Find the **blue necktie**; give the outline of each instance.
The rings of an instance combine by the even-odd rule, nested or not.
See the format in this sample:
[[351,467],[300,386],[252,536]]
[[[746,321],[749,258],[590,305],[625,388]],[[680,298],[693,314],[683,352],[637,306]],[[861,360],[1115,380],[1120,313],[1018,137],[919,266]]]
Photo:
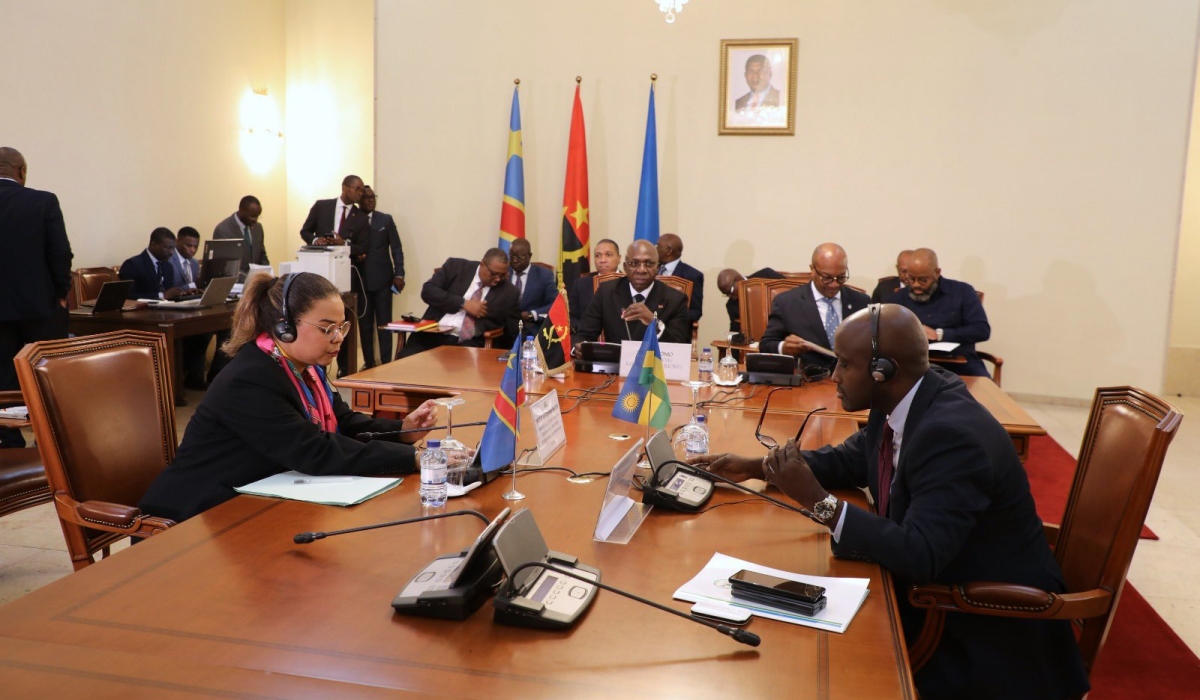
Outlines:
[[825,330],[831,348],[833,345],[836,330],[841,321],[837,310],[834,304],[834,299],[827,297],[822,297],[822,301],[827,304],[827,311],[825,319]]

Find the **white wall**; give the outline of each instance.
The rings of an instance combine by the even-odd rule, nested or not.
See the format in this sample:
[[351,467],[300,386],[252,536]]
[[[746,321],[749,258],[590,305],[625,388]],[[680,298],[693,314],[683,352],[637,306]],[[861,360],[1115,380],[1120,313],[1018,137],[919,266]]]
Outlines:
[[[1200,394],[1200,302],[1200,249],[1200,111],[1193,105],[1186,174],[1171,319],[1170,343],[1164,388],[1166,392],[1193,395]],[[1200,97],[1200,92],[1192,98]]]
[[78,266],[116,265],[143,249],[153,228],[195,226],[207,240],[216,224],[235,210],[240,197],[251,192],[261,199],[272,258],[282,251],[271,238],[282,228],[285,197],[283,159],[262,174],[252,172],[241,155],[239,112],[242,97],[252,88],[266,88],[282,109],[284,78],[284,0],[247,3],[230,0],[191,2],[60,0],[44,3],[19,0],[0,0],[0,17],[5,28],[5,67],[0,73],[0,90],[6,105],[0,112],[0,144],[21,149],[29,164],[29,186],[58,193]]
[[[497,238],[512,79],[521,78],[528,232],[537,259],[553,261],[557,254],[562,186],[574,76],[581,73],[588,133],[592,238],[632,236],[650,72],[659,74],[658,113],[662,229],[683,235],[686,259],[709,275],[702,339],[717,337],[725,319],[712,279],[722,267],[803,269],[815,244],[834,239],[850,250],[853,283],[869,289],[903,247],[926,245],[939,250],[945,275],[968,280],[986,292],[994,339],[984,347],[1006,358],[1005,389],[1019,393],[1088,398],[1097,385],[1127,383],[1161,389],[1196,50],[1197,2],[906,0],[887,2],[765,2],[755,7],[715,0],[690,2],[673,25],[666,25],[652,2],[521,0],[503,3],[407,3],[379,0],[376,63],[380,208],[397,215],[414,283],[449,255],[476,256]],[[720,38],[799,37],[797,126],[794,138],[716,135]],[[413,283],[398,310],[423,310]]]

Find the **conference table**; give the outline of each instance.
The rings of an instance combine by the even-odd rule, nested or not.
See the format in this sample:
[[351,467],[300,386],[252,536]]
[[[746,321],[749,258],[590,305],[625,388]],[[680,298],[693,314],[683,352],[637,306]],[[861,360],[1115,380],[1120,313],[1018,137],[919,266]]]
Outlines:
[[[294,533],[346,528],[421,515],[416,478],[350,509],[244,495],[0,608],[0,672],[6,697],[74,696],[292,698],[462,697],[467,698],[907,698],[915,698],[891,580],[877,565],[833,558],[826,527],[740,492],[721,487],[706,512],[687,514],[654,509],[627,546],[593,541],[592,535],[608,479],[572,484],[560,470],[521,470],[515,480],[525,499],[514,503],[502,499],[514,480],[506,475],[449,502],[445,510],[476,509],[491,518],[506,507],[530,509],[548,545],[602,571],[602,581],[686,612],[690,604],[671,600],[674,590],[695,575],[715,552],[798,573],[868,578],[870,593],[842,635],[755,617],[746,628],[763,639],[757,648],[603,590],[584,617],[567,632],[494,625],[490,602],[462,622],[395,615],[390,606],[394,594],[435,556],[460,551],[482,528],[477,518],[459,517],[326,538],[304,546],[292,543]],[[606,471],[637,442],[639,426],[613,421],[610,402],[593,398],[563,415],[568,442],[548,463],[578,472]],[[740,451],[761,450],[752,435],[757,416],[747,411],[713,410],[713,441]],[[805,447],[841,438],[855,429],[852,419],[816,418],[805,433]],[[465,391],[455,419],[482,420],[491,408],[493,394]],[[763,431],[780,436],[795,428],[791,415],[769,415]],[[479,438],[481,428],[459,428],[454,435],[470,444]],[[532,446],[531,430],[523,432],[520,447]],[[683,423],[687,411],[676,411],[672,425]],[[861,491],[840,494],[862,504]]]
[[[507,350],[445,346],[348,376],[334,383],[349,391],[351,408],[368,414],[384,416],[402,416],[426,399],[472,392],[497,392],[506,366]],[[759,412],[770,396],[770,412],[804,414],[822,406],[826,415],[852,418],[865,425],[867,411],[847,412],[842,409],[833,381],[826,380],[772,393],[773,386],[744,384],[730,388],[712,386],[699,390],[697,398],[704,406]],[[1046,435],[1045,429],[988,377],[962,377],[973,397],[989,410],[1009,434],[1022,462],[1028,457],[1030,436]],[[544,395],[555,389],[568,406],[573,398],[584,394],[615,402],[625,379],[608,375],[575,372],[563,379],[541,378],[527,386],[531,395]],[[692,404],[692,390],[677,380],[667,383],[672,406],[686,407]],[[697,378],[693,361],[691,379]]]

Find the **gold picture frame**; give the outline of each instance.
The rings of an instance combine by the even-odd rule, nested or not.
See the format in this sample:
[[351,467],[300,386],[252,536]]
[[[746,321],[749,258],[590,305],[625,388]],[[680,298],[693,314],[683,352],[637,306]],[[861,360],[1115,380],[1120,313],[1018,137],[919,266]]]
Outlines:
[[718,115],[718,135],[795,135],[795,105],[798,38],[785,39],[722,39],[720,47],[720,81]]

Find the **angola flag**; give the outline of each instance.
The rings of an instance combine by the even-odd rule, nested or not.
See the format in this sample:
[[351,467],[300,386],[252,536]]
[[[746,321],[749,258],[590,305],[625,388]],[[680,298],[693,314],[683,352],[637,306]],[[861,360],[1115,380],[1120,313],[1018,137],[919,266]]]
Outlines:
[[507,254],[513,240],[525,237],[525,210],[522,141],[518,88],[514,88],[510,117],[510,131],[508,144],[498,246]]
[[588,197],[588,176],[585,132],[579,85],[577,85],[572,113],[563,201],[563,214],[560,259],[561,283],[568,288],[579,276],[588,272],[590,268]]
[[566,374],[572,366],[571,359],[571,342],[569,313],[566,290],[560,285],[558,295],[542,322],[537,334],[538,351],[542,366],[546,368],[546,376],[550,377]]

